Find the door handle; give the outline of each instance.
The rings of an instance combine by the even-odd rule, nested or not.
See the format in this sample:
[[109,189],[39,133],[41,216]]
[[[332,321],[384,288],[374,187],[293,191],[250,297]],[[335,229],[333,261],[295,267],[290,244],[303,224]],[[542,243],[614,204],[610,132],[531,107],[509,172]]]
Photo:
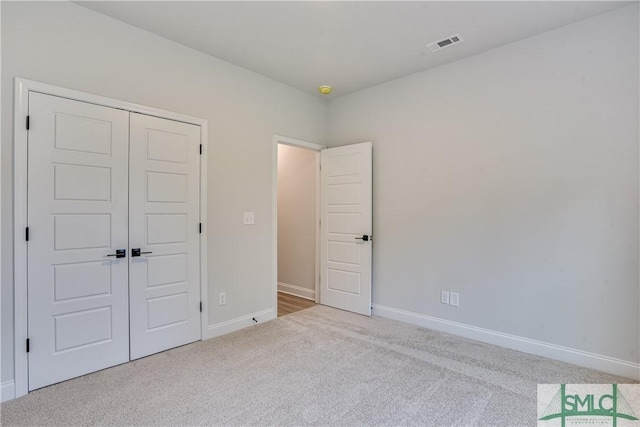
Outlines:
[[117,249],[115,254],[108,254],[107,257],[124,258],[126,257],[126,249]]
[[133,248],[131,251],[131,256],[134,257],[138,257],[143,254],[150,254],[153,252],[151,251],[144,251],[144,252],[139,248]]
[[367,241],[372,240],[372,236],[366,235],[361,236],[363,237],[357,237],[354,239],[359,240]]

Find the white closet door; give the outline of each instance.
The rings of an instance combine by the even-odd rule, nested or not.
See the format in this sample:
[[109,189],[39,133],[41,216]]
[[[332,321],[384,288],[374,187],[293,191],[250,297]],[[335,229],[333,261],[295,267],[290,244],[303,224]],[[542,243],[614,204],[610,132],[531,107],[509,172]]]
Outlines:
[[322,304],[366,315],[371,315],[372,223],[372,144],[368,142],[321,150],[321,282],[320,299]]
[[108,257],[119,249],[128,250],[128,161],[129,112],[32,92],[28,95],[31,127],[28,138],[28,212],[29,235],[28,252],[28,333],[30,341],[29,364],[29,391],[34,389],[121,363],[129,361],[128,271],[127,258]]
[[[132,250],[130,269],[131,360],[201,339],[200,313],[199,224],[200,127],[179,122],[131,113],[130,121],[130,241]],[[139,248],[140,255],[135,254]]]

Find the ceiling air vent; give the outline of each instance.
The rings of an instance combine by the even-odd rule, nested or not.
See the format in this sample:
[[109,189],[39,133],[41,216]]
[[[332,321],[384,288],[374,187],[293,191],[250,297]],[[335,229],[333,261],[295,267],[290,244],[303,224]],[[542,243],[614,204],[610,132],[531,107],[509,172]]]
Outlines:
[[456,34],[442,40],[430,43],[427,46],[430,50],[434,52],[447,47],[460,43],[464,40],[460,34]]

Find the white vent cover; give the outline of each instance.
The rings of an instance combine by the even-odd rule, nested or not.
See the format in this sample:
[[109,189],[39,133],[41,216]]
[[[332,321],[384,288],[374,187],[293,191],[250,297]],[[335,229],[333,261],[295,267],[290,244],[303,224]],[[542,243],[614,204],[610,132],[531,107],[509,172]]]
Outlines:
[[444,39],[430,43],[426,46],[432,51],[437,51],[455,44],[461,43],[464,39],[460,34],[456,34]]

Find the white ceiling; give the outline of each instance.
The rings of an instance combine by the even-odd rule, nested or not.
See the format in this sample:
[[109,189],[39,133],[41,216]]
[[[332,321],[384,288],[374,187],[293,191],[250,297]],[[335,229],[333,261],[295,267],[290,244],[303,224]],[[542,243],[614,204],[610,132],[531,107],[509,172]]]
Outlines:
[[[328,84],[335,88],[331,97],[339,96],[469,56],[629,4],[625,2],[538,2],[534,1],[490,2],[399,1],[379,2],[372,1],[362,2],[304,1],[300,2],[176,1],[93,1],[77,3],[93,10],[303,90],[315,94],[319,85]],[[446,37],[459,32],[464,38],[465,42],[431,53],[426,44]]]

